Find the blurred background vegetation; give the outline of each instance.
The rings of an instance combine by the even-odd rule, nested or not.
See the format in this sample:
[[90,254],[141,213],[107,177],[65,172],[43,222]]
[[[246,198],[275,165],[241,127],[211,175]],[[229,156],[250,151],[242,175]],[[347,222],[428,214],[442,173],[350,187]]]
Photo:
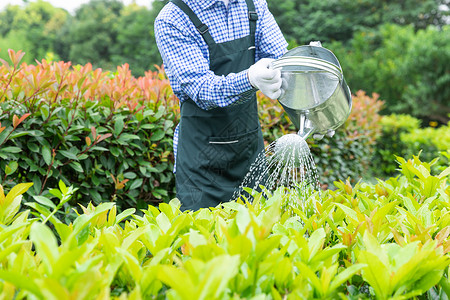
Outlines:
[[[363,90],[369,94],[377,92],[385,102],[383,113],[407,113],[425,121],[426,126],[430,121],[446,124],[449,119],[450,108],[448,104],[450,97],[450,41],[448,0],[404,0],[400,1],[368,0],[266,0],[291,48],[317,40],[335,53],[341,62],[347,81],[353,92]],[[126,6],[117,0],[94,0],[82,5],[72,14],[45,1],[40,0],[33,2],[26,1],[23,6],[13,5],[6,6],[0,13],[0,58],[7,58],[7,48],[26,51],[25,62],[32,63],[40,59],[70,61],[74,64],[90,63],[105,70],[114,70],[116,66],[128,63],[134,76],[143,76],[146,70],[153,70],[162,63],[154,38],[153,23],[158,13],[167,1],[152,1],[149,8],[132,4]]]

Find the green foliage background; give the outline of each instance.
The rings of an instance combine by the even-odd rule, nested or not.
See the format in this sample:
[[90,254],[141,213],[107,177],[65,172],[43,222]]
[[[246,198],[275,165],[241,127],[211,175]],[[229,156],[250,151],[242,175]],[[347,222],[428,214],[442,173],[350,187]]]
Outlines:
[[[450,78],[450,45],[448,0],[412,0],[394,1],[372,0],[267,0],[268,5],[284,35],[292,47],[308,43],[312,40],[321,40],[324,46],[332,50],[340,60],[348,83],[352,91],[363,90],[370,94],[376,91],[386,102],[385,113],[408,113],[425,120],[437,120],[443,125],[449,120]],[[43,58],[67,61],[77,64],[89,63],[107,70],[114,70],[117,65],[128,63],[134,76],[143,76],[146,70],[153,70],[162,63],[154,38],[153,23],[161,8],[166,4],[168,0],[152,1],[150,9],[134,4],[126,6],[117,0],[93,0],[80,6],[73,15],[42,0],[27,2],[25,6],[7,6],[0,14],[0,57],[5,59],[7,48],[27,51],[26,62],[32,63]]]

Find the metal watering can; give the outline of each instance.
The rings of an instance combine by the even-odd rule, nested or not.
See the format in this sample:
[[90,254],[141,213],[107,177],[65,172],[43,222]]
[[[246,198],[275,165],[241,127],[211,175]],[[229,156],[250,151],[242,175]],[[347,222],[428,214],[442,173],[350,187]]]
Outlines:
[[313,133],[317,134],[324,135],[330,130],[334,130],[343,124],[350,114],[352,103],[351,92],[345,81],[340,64],[335,55],[327,49],[322,47],[320,42],[312,42],[308,45],[300,46],[289,51],[280,58],[272,62],[272,68],[276,69],[280,69],[283,82],[284,93],[278,99],[278,100],[298,130],[298,134],[305,140]]

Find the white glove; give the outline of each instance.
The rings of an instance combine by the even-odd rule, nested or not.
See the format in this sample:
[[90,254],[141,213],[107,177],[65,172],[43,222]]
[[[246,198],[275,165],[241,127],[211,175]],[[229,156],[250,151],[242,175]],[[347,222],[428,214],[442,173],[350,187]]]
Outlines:
[[248,70],[248,77],[251,85],[256,88],[260,90],[266,96],[272,99],[276,99],[280,97],[281,93],[281,87],[282,83],[280,70],[275,70],[270,68],[271,63],[274,59],[267,58],[263,58],[251,66]]

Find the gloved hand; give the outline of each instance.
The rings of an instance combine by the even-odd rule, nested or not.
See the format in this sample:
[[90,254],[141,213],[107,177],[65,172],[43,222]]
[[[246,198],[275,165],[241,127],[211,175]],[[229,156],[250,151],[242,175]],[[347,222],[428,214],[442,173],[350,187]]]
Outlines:
[[[313,134],[313,138],[316,140],[320,140],[325,136],[322,134]],[[333,137],[335,133],[335,131],[333,130],[328,130],[326,134],[329,137]]]
[[275,70],[270,68],[271,63],[274,59],[267,58],[263,58],[251,66],[248,70],[248,77],[251,85],[256,88],[260,90],[266,96],[272,99],[277,99],[281,94],[281,87],[282,83],[280,70]]

